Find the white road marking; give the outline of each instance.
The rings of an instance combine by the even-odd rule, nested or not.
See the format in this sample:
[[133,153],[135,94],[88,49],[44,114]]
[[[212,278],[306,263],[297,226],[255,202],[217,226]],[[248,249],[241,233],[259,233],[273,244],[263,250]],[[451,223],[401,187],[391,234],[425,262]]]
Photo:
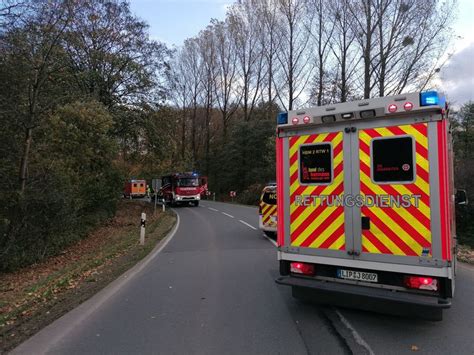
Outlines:
[[258,229],[244,221],[240,220],[238,221],[245,225],[254,230],[256,230]]
[[367,350],[370,355],[373,355],[374,353],[373,351],[367,343],[344,316],[336,309],[335,312],[338,316],[341,321],[344,325],[352,334],[352,335],[357,343],[361,346]]
[[208,207],[208,209],[213,211],[218,212],[218,210],[210,207]]
[[277,247],[277,242],[274,240],[270,238],[264,233],[262,235],[276,247]]
[[220,212],[223,214],[231,218],[235,218],[235,217],[231,215],[224,212]]

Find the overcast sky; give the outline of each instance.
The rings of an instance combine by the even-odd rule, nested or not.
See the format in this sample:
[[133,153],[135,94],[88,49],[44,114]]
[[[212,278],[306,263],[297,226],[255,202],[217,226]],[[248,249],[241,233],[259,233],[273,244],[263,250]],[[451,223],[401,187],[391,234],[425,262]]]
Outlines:
[[[186,39],[194,36],[207,26],[212,18],[224,19],[227,6],[235,1],[227,0],[131,0],[131,9],[136,15],[149,23],[152,38],[159,40],[170,46],[174,45],[179,46]],[[474,0],[458,0],[459,6],[458,16],[454,26],[454,31],[459,37],[454,44],[454,53],[439,75],[441,89],[448,94],[448,99],[458,106],[470,100],[474,101]]]

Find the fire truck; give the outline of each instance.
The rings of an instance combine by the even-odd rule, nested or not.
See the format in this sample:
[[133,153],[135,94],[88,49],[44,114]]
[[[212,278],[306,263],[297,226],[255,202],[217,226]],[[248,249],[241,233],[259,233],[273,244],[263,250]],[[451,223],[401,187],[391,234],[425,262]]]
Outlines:
[[294,297],[315,299],[320,302],[386,312],[387,305],[404,304],[426,319],[442,320],[442,310],[450,307],[455,287],[455,267],[456,259],[452,149],[445,97],[434,91],[429,91],[343,103],[280,113],[278,119],[276,146],[277,156],[277,197],[278,205],[277,238],[280,273],[277,283],[290,286]]
[[161,177],[161,187],[158,192],[157,197],[162,200],[167,204],[173,206],[192,203],[191,204],[198,207],[201,196],[202,189],[200,183],[199,174],[190,172],[188,173],[177,173]]

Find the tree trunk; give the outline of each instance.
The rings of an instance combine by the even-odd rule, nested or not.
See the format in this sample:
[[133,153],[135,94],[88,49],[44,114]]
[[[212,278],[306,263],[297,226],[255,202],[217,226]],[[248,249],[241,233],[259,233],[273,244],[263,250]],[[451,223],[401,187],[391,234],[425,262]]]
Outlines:
[[29,157],[32,139],[32,129],[31,127],[26,129],[25,136],[23,155],[21,160],[20,169],[20,193],[23,195],[25,191],[27,178],[28,168]]

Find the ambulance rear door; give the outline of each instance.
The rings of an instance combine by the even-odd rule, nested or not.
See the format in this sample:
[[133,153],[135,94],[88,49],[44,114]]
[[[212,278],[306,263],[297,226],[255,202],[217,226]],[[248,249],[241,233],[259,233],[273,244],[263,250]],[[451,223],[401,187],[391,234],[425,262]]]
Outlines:
[[440,232],[438,153],[437,138],[438,122],[433,122],[433,114],[418,114],[411,117],[382,119],[374,121],[360,121],[355,123],[351,131],[352,191],[353,216],[354,254],[356,259],[363,260],[425,266],[444,266]]
[[343,133],[345,125],[341,123],[329,126],[314,126],[305,130],[289,131],[283,142],[285,181],[285,188],[284,195],[289,197],[285,202],[285,233],[284,250],[289,252],[307,255],[352,259],[347,250],[353,250],[352,227],[352,210],[345,207],[337,201],[342,199],[345,193],[350,193],[351,188],[350,177],[351,171],[349,143],[346,139],[351,138]]

